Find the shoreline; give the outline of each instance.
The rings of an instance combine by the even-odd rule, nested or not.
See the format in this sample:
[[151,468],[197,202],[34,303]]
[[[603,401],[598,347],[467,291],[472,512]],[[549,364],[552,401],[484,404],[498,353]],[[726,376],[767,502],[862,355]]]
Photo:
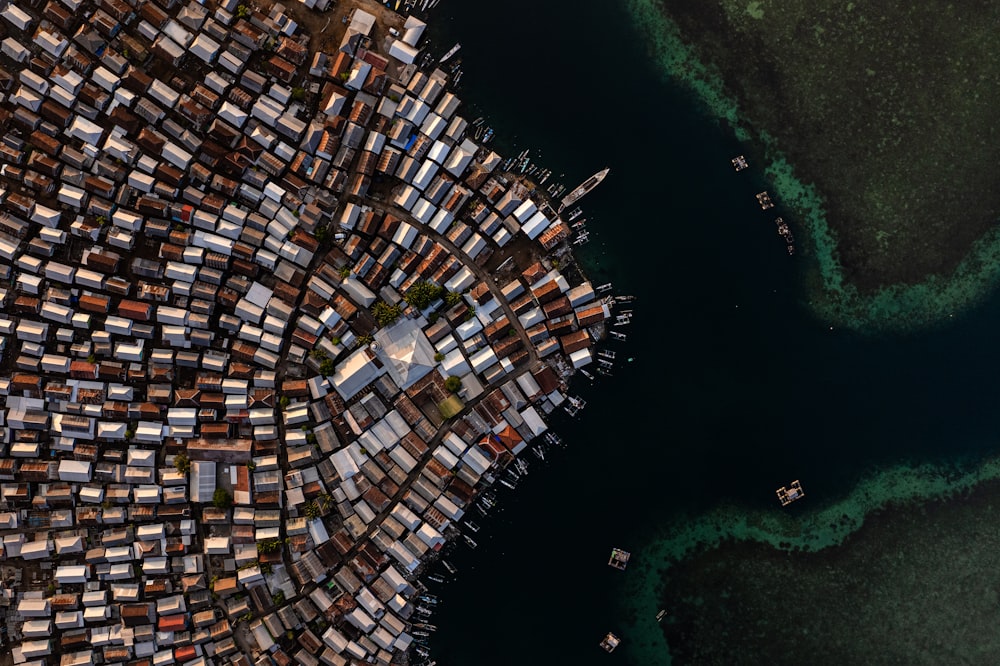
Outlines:
[[950,500],[1000,488],[1000,457],[994,456],[975,463],[947,465],[927,463],[914,467],[901,464],[864,477],[847,496],[814,508],[815,498],[809,495],[807,479],[803,481],[807,495],[803,501],[783,510],[775,500],[774,509],[765,511],[734,505],[722,505],[703,514],[678,518],[634,553],[630,569],[642,574],[629,578],[620,598],[622,614],[631,619],[624,634],[630,652],[645,664],[672,664],[670,651],[661,626],[653,618],[661,608],[671,614],[671,603],[663,598],[665,581],[676,567],[685,568],[714,553],[744,546],[784,557],[805,556],[838,551],[850,544],[855,535],[866,530],[872,517],[898,511],[914,516],[923,504],[932,503],[947,507]]
[[765,176],[774,184],[778,204],[796,212],[791,227],[803,227],[803,236],[807,238],[805,304],[819,319],[839,327],[847,327],[870,334],[902,332],[945,324],[950,318],[979,304],[1000,284],[1000,271],[991,259],[1000,255],[1000,235],[992,229],[973,243],[947,276],[932,274],[915,283],[885,285],[866,293],[849,283],[839,257],[841,250],[837,232],[828,223],[823,196],[814,185],[802,183],[773,137],[742,122],[738,101],[727,96],[721,75],[713,65],[700,62],[693,48],[681,39],[677,25],[665,17],[656,3],[649,0],[634,0],[630,4],[630,13],[664,72],[688,90],[712,116],[726,123],[740,143],[755,143],[766,156]]

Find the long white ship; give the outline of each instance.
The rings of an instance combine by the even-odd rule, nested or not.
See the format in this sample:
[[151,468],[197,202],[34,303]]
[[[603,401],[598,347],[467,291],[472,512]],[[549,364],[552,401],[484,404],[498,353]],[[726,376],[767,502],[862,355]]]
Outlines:
[[439,59],[439,63],[444,63],[460,50],[462,44],[457,43]]
[[563,198],[560,204],[559,209],[560,214],[566,208],[572,205],[602,182],[609,173],[610,168],[607,168],[595,174],[589,178]]

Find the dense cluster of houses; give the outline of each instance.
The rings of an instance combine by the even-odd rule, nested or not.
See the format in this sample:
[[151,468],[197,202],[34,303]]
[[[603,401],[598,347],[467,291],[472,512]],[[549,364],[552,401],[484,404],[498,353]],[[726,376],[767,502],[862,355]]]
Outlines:
[[[530,186],[499,170],[500,156],[472,140],[445,72],[417,67],[423,22],[411,17],[390,33],[367,10],[355,10],[335,53],[310,52],[289,12],[277,4],[266,13],[233,0],[206,4],[168,0],[41,0],[6,4],[0,11],[0,278],[0,344],[3,354],[0,477],[0,656],[16,664],[336,665],[397,662],[413,647],[412,620],[422,567],[440,551],[484,486],[547,427],[543,417],[563,401],[567,372],[587,364],[609,307],[586,282],[574,286],[545,259],[515,269],[495,270],[519,238],[543,252],[565,246],[568,228]],[[407,303],[406,295],[425,282],[443,288],[423,309]],[[378,322],[372,308],[395,306],[395,315]]]

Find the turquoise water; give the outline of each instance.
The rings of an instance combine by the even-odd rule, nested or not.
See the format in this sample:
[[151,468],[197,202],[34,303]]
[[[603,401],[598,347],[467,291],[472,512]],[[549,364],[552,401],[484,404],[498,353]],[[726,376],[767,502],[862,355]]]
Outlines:
[[[501,491],[501,511],[482,521],[475,552],[462,547],[449,557],[460,570],[456,581],[434,590],[444,598],[431,651],[440,664],[668,664],[670,651],[652,618],[660,603],[660,573],[695,544],[730,536],[813,546],[837,542],[860,524],[864,513],[892,498],[935,495],[968,474],[967,483],[993,475],[994,465],[976,466],[997,451],[999,389],[994,378],[1000,306],[991,300],[922,334],[867,336],[816,319],[802,288],[809,265],[787,255],[770,214],[761,213],[753,195],[769,186],[759,146],[745,145],[712,118],[690,92],[666,79],[622,6],[590,0],[572,5],[514,0],[501,5],[442,3],[431,36],[439,53],[461,40],[467,117],[486,116],[505,155],[529,148],[570,187],[606,165],[613,171],[606,181],[582,202],[592,241],[581,253],[595,282],[613,281],[617,291],[638,296],[628,342],[610,347],[637,360],[591,386],[585,379],[573,388],[589,401],[579,420],[557,419],[555,426],[569,446],[551,452],[544,464],[529,456],[532,471],[515,493]],[[808,495],[788,512],[778,508],[773,489],[800,477]],[[632,550],[634,560],[624,574],[605,566],[612,546]],[[609,657],[596,646],[608,630],[624,638],[622,647]],[[728,160],[741,152],[751,157],[752,169],[734,174]],[[779,209],[796,231],[794,217]]]

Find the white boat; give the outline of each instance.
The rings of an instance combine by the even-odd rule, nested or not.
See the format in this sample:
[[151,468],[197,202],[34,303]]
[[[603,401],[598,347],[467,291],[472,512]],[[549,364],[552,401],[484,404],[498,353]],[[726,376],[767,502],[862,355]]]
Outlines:
[[563,198],[560,204],[558,212],[560,213],[567,207],[573,204],[592,190],[605,179],[611,168],[605,168],[589,178]]
[[443,55],[439,61],[439,63],[444,63],[460,50],[461,46],[461,43],[457,43]]
[[468,546],[473,549],[477,548],[477,544],[472,538],[467,535],[462,534],[463,539]]

